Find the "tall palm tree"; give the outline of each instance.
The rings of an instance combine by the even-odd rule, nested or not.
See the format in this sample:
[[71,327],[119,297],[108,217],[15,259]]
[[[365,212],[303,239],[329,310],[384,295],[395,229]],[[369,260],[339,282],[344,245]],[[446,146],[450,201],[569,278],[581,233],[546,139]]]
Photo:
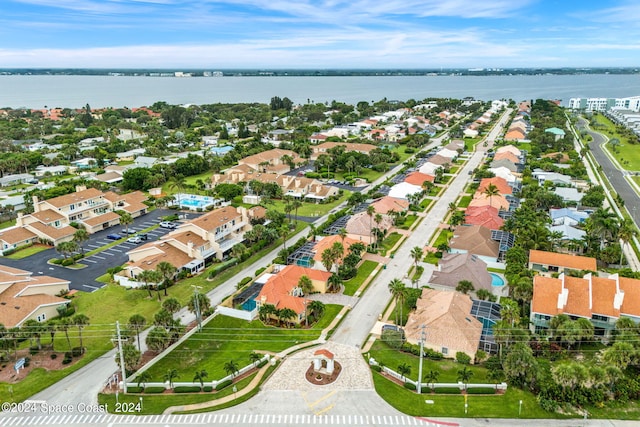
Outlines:
[[176,267],[170,263],[165,261],[163,261],[158,263],[156,270],[162,275],[163,281],[164,295],[167,296],[167,289],[177,271]]
[[374,207],[370,204],[367,208],[366,212],[370,219],[370,231],[369,235],[370,239],[369,240],[369,244],[372,245],[373,241],[373,228],[372,224],[373,220],[373,217],[376,212]]
[[429,384],[431,384],[432,391],[435,387],[435,383],[439,377],[440,373],[439,371],[431,370],[424,375],[424,380]]
[[203,390],[204,386],[204,381],[208,376],[208,374],[206,370],[202,369],[203,370],[196,370],[193,380],[195,383],[196,381],[200,382],[201,387],[201,391]]
[[[399,326],[403,317],[402,314],[402,305],[404,301],[406,294],[406,289],[405,285],[400,279],[394,279],[387,285],[392,295],[395,300],[396,308],[396,315],[395,324]],[[398,316],[398,308],[400,315],[400,321],[399,323]]]
[[153,278],[153,275],[151,270],[144,270],[140,273],[136,277],[137,280],[142,282],[149,293],[149,297],[153,297],[149,283],[151,283]]
[[146,318],[140,314],[133,314],[129,319],[127,327],[132,330],[135,331],[137,339],[138,344],[138,348],[141,352],[140,335],[140,331],[143,330],[146,324]]
[[89,234],[84,228],[80,228],[74,233],[73,238],[73,240],[79,247],[82,253],[83,255],[84,253],[83,243],[89,240]]
[[298,286],[302,291],[304,295],[306,295],[310,293],[313,289],[313,285],[312,281],[308,276],[304,275],[302,275],[299,280],[298,282]]
[[598,208],[586,221],[585,227],[587,231],[600,239],[600,249],[604,248],[606,242],[610,241],[615,235],[619,225],[617,215],[609,209]]
[[485,196],[489,198],[489,205],[492,206],[492,197],[495,196],[500,195],[500,192],[497,186],[492,183],[491,183],[484,189],[483,193]]
[[417,246],[416,246],[414,247],[413,247],[410,253],[412,258],[413,258],[416,271],[417,271],[418,263],[422,260],[423,256],[423,251],[421,247]]
[[457,380],[461,382],[465,385],[465,391],[466,389],[469,381],[473,375],[473,371],[472,371],[466,366],[464,366],[463,369],[458,371],[458,373]]
[[169,298],[164,300],[162,304],[162,308],[166,310],[173,315],[174,314],[178,312],[181,308],[182,307],[179,301],[175,298]]
[[173,383],[174,379],[178,376],[178,373],[176,369],[168,369],[163,378],[165,382],[169,382],[169,388],[173,388]]
[[410,375],[411,371],[411,366],[405,363],[401,363],[403,364],[398,365],[397,370],[398,370],[398,374],[400,374],[403,381],[405,381],[407,375]]
[[129,225],[130,225],[134,222],[133,218],[130,213],[125,212],[120,215],[120,224],[124,226],[125,226],[126,234],[128,234],[129,229]]
[[325,305],[320,301],[316,300],[312,301],[308,304],[307,309],[311,310],[311,311],[316,319],[324,313]]
[[173,176],[169,180],[168,185],[168,189],[177,191],[178,195],[176,202],[179,208],[180,207],[181,199],[181,194],[185,192],[186,182],[184,176],[178,174]]
[[230,360],[224,364],[223,368],[229,375],[233,377],[239,372],[239,368],[237,364],[234,360]]
[[276,312],[275,306],[271,304],[262,304],[259,309],[258,312],[260,319],[264,322],[265,322],[269,319],[270,315],[274,315]]
[[321,257],[321,262],[327,271],[330,272],[332,271],[335,260],[335,253],[330,249],[332,248],[327,248],[322,252]]
[[332,292],[337,292],[340,288],[343,282],[342,283],[342,279],[337,273],[333,273],[328,279],[329,290]]
[[140,373],[139,373],[136,378],[138,387],[142,387],[141,386],[142,383],[146,388],[146,383],[150,381],[151,380],[151,376],[149,372],[148,371],[144,371]]
[[254,367],[261,361],[263,356],[260,354],[254,351],[250,353],[249,358]]
[[72,319],[73,324],[78,328],[79,339],[80,343],[81,353],[84,353],[83,341],[82,336],[82,331],[89,323],[89,319],[86,315],[82,314],[76,314]]
[[[620,223],[619,228],[617,234],[618,239],[622,242],[622,249],[637,235],[637,230],[633,221],[628,218],[624,218]],[[623,255],[623,251],[621,249],[620,260],[619,266],[620,265],[622,266]]]
[[70,339],[69,334],[69,329],[72,325],[72,321],[70,317],[65,317],[61,319],[57,322],[58,331],[59,330],[65,333],[65,334],[69,349],[70,352],[72,348]]
[[279,310],[279,317],[284,320],[287,324],[289,326],[290,326],[292,318],[296,318],[298,316],[296,312],[292,309],[290,308],[284,308]]

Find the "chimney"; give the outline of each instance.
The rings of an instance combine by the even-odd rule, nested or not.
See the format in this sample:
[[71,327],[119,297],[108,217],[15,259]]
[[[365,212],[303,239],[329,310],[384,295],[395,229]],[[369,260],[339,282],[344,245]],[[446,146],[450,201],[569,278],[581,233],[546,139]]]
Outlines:
[[80,192],[85,190],[87,189],[86,185],[77,185],[76,188],[76,192]]
[[188,241],[187,244],[187,254],[190,258],[194,258],[194,246],[192,241]]
[[589,310],[591,311],[593,307],[593,300],[592,285],[593,287],[592,274],[590,273],[583,275],[583,280],[588,280],[588,296],[589,302],[588,300],[589,306]]
[[39,202],[39,200],[37,196],[35,195],[32,196],[32,201],[33,205],[34,213],[36,213],[40,211]]

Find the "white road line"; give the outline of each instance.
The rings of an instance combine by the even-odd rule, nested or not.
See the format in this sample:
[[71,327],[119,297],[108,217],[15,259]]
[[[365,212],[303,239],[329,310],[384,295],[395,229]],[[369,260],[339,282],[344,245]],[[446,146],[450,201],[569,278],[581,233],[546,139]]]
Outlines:
[[97,263],[97,261],[92,260],[88,258],[84,258],[86,259],[83,259],[83,262]]
[[102,247],[99,245],[95,245],[89,244],[86,246],[94,248],[98,248]]
[[113,256],[115,255],[106,251],[102,251],[101,254],[112,256]]
[[109,249],[111,251],[120,252],[121,254],[122,250],[116,249],[113,247]]
[[104,260],[105,259],[107,258],[105,258],[97,255],[93,255],[92,257]]

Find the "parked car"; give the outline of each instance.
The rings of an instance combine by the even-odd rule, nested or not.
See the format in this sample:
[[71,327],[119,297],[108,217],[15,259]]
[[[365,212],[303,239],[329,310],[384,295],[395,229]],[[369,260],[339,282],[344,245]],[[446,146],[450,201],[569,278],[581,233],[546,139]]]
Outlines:
[[130,243],[138,244],[142,242],[142,239],[138,236],[134,236],[127,239],[127,242]]
[[159,226],[163,228],[172,229],[176,228],[178,226],[174,223],[169,221],[163,221],[161,222],[160,222]]
[[130,234],[128,235],[136,234],[136,230],[132,229],[126,229],[126,228],[121,230],[121,234],[125,234],[123,235]]
[[142,240],[148,240],[148,234],[146,233],[138,233],[137,236]]
[[107,239],[116,240],[118,240],[122,238],[123,237],[119,234],[114,233],[106,236]]

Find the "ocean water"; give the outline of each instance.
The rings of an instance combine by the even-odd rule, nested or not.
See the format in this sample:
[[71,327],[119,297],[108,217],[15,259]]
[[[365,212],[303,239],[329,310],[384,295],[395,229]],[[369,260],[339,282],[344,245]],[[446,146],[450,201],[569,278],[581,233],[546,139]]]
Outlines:
[[360,101],[423,99],[431,97],[463,98],[468,96],[483,100],[502,99],[524,100],[541,98],[561,100],[565,106],[571,97],[623,97],[640,95],[640,75],[589,75],[448,76],[415,76],[293,77],[195,77],[187,78],[165,77],[8,75],[0,77],[0,107],[21,108],[67,107],[79,108],[89,104],[92,108],[109,107],[117,108],[147,106],[161,100],[171,104],[193,104],[255,102],[268,103],[272,96],[288,97],[296,103],[341,101],[354,104]]

